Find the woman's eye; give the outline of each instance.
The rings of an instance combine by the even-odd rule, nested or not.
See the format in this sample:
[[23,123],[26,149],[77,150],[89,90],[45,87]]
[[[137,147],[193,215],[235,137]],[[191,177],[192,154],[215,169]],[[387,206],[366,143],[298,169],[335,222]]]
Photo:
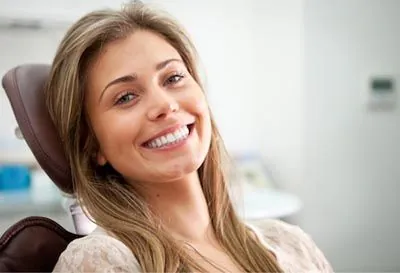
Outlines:
[[119,96],[115,104],[117,105],[124,104],[125,104],[135,99],[136,97],[136,95],[132,93],[129,92],[124,94],[120,96]]
[[179,82],[180,80],[184,78],[184,75],[182,74],[176,74],[172,76],[167,79],[166,82],[167,86],[169,84],[175,84]]

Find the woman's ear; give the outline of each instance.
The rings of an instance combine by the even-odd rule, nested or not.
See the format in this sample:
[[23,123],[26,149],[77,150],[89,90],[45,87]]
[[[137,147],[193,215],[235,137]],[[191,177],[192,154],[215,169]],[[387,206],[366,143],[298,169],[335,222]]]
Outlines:
[[101,151],[98,151],[96,157],[97,164],[101,165],[99,166],[104,166],[107,162],[106,158],[105,157]]

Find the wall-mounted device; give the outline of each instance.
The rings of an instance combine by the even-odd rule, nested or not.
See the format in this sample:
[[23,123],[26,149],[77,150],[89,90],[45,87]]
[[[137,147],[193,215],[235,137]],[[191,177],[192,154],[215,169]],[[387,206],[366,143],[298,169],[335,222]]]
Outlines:
[[395,109],[397,102],[397,96],[396,81],[393,76],[373,76],[369,78],[368,85],[368,94],[367,103],[368,109],[373,110],[381,110],[385,111]]

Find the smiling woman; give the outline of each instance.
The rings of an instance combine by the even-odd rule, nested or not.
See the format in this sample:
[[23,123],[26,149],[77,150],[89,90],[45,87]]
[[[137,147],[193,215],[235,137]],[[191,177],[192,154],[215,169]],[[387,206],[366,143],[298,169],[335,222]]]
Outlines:
[[62,41],[55,57],[46,90],[48,108],[61,138],[72,172],[76,197],[87,214],[97,225],[96,231],[83,238],[73,241],[61,256],[54,271],[59,272],[198,272],[295,272],[315,270],[331,271],[330,266],[310,238],[298,228],[278,221],[269,221],[261,230],[245,223],[237,216],[229,196],[229,185],[227,179],[224,146],[209,109],[197,70],[195,48],[181,27],[171,18],[140,3],[134,3],[119,11],[110,10],[96,11],[83,17],[71,27]]
[[163,182],[176,181],[195,171],[200,166],[206,155],[210,145],[211,131],[211,123],[206,101],[201,88],[188,71],[179,53],[159,35],[147,30],[137,30],[124,39],[105,45],[95,62],[89,66],[85,104],[90,124],[99,145],[96,157],[99,165],[110,163],[117,172],[123,175],[125,180],[134,186],[134,181],[146,182],[158,184]]

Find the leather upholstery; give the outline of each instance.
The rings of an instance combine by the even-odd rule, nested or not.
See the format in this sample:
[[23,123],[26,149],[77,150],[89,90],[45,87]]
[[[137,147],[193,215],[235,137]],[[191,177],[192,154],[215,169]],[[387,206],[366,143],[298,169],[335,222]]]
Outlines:
[[63,191],[69,193],[73,192],[70,170],[59,139],[46,107],[43,91],[50,69],[50,65],[40,64],[29,64],[15,67],[6,73],[2,80],[2,84],[11,104],[12,108],[20,129],[24,138],[41,167],[59,188]]
[[60,255],[71,241],[82,236],[80,236],[69,232],[55,222],[45,217],[28,217],[15,224],[6,231],[0,238],[0,272],[51,272],[53,269]]

